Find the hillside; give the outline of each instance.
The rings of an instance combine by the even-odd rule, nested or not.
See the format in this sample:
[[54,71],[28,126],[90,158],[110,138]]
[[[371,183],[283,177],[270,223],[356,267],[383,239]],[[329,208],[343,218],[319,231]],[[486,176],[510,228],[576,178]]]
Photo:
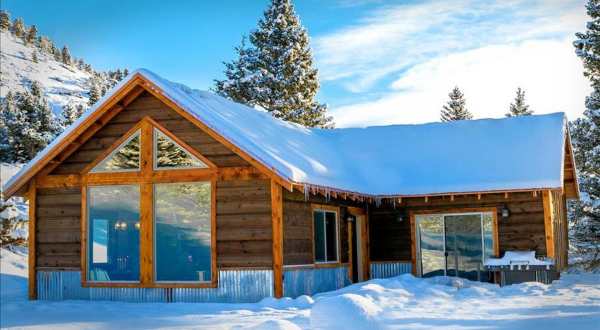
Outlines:
[[[7,31],[0,31],[0,38],[0,92],[0,97],[4,97],[9,91],[18,92],[27,89],[32,81],[38,81],[44,88],[46,97],[53,107],[54,112],[58,114],[63,106],[69,103],[75,105],[82,104],[87,106],[91,74],[79,69],[75,66],[69,66],[57,61],[50,55],[44,52],[35,51],[36,47],[32,45],[24,45],[23,41]],[[38,58],[38,63],[33,62],[34,50]]]

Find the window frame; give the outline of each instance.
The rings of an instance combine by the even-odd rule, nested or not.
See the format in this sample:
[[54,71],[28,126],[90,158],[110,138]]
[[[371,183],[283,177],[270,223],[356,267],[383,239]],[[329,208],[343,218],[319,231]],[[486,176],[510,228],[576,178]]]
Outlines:
[[[116,147],[112,146],[105,152],[98,157],[90,164],[86,168],[86,170],[89,166],[89,173],[116,173],[137,172],[141,171],[141,155],[142,151],[141,134],[141,128],[136,128],[133,133],[127,134],[122,138],[115,142]],[[126,169],[110,170],[96,170],[96,167],[100,165],[102,162],[108,158],[112,158],[119,150],[130,142],[137,137],[140,139],[140,156],[139,163],[137,168]]]
[[[155,127],[153,130],[153,161],[152,159],[153,167],[153,171],[183,170],[202,169],[210,168],[210,166],[206,163],[204,158],[199,153],[195,152],[191,152],[185,147],[173,138],[166,134],[162,131]],[[179,166],[167,168],[160,168],[158,165],[158,142],[157,144],[159,134],[161,134],[165,137],[171,142],[182,149],[188,156],[195,158],[204,166]]]
[[[422,269],[421,262],[420,241],[420,231],[417,225],[417,216],[435,215],[439,215],[445,218],[445,216],[462,215],[476,214],[480,215],[483,226],[483,217],[485,213],[491,213],[492,217],[492,238],[493,256],[499,257],[499,241],[498,218],[498,207],[477,207],[475,208],[466,208],[440,209],[413,211],[409,212],[411,235],[411,252],[412,274],[420,277]],[[485,250],[484,244],[482,240],[482,248]],[[484,229],[482,225],[482,235]],[[444,238],[444,247],[445,245],[445,236]]]
[[[341,246],[340,237],[341,239],[340,230],[340,218],[339,220],[340,211],[339,207],[332,206],[328,205],[318,204],[312,204],[311,211],[311,220],[312,242],[312,248],[313,262],[315,266],[326,266],[337,265],[341,264]],[[314,214],[316,212],[323,212],[325,215],[327,212],[335,214],[335,226],[336,248],[336,260],[328,261],[316,261],[316,247],[315,232],[314,221],[315,223]],[[325,259],[327,259],[327,242],[326,238],[327,234],[325,232]],[[325,220],[324,223],[325,226]]]
[[[217,167],[197,151],[182,141],[151,118],[146,116],[123,135],[80,172],[82,178],[81,193],[81,282],[83,287],[184,288],[214,288],[218,286],[218,279],[216,237],[216,183],[218,175]],[[210,190],[211,260],[211,281],[191,282],[156,281],[154,253],[155,248],[154,239],[154,185],[161,183],[189,183],[192,182],[206,182],[210,184]],[[119,185],[140,185],[140,280],[135,282],[113,281],[92,281],[88,278],[89,242],[89,207],[88,198],[89,188],[95,186],[116,186]],[[154,132],[155,128],[172,140],[187,152],[196,157],[205,164],[207,168],[154,169]],[[124,141],[128,141],[140,130],[140,171],[110,172],[91,172],[93,168],[109,154],[113,153]]]

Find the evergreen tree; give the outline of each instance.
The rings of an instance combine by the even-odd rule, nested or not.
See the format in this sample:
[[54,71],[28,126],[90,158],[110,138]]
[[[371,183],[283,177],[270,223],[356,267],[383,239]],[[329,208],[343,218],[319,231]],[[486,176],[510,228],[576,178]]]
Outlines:
[[532,115],[533,111],[529,110],[529,105],[526,104],[525,99],[525,91],[519,87],[517,90],[515,99],[514,103],[510,104],[509,112],[506,113],[506,117],[512,117],[519,116]]
[[33,82],[29,90],[25,92],[16,94],[12,103],[5,100],[2,107],[2,121],[6,127],[8,138],[8,142],[12,156],[13,161],[20,162],[26,162],[30,160],[53,139],[60,131],[60,126],[52,113],[50,105],[44,97],[40,86],[37,82]]
[[14,111],[15,105],[13,93],[10,90],[6,95],[4,99],[0,100],[0,162],[8,162],[10,163],[14,162],[13,155],[10,149],[9,138],[9,134],[6,120],[9,116],[9,112]]
[[91,85],[89,93],[88,106],[93,106],[101,97],[101,92],[98,87],[97,83],[94,81],[92,81],[92,85]]
[[23,18],[18,18],[14,20],[12,27],[13,34],[18,37],[23,37],[25,29],[23,20],[21,19]]
[[23,220],[17,218],[14,214],[17,213],[16,207],[10,202],[4,202],[4,199],[0,197],[0,247],[9,247],[13,245],[21,245],[26,243],[25,239],[21,237],[14,236],[14,232],[21,227],[24,227],[25,224]]
[[35,42],[37,34],[37,29],[35,25],[32,25],[29,29],[25,38],[25,44],[30,44]]
[[67,46],[63,46],[61,54],[61,59],[62,63],[66,65],[70,65],[71,63],[71,56]]
[[584,74],[590,81],[593,89],[591,95],[586,98],[586,109],[583,116],[570,124],[575,157],[582,196],[581,200],[573,203],[570,208],[570,216],[573,223],[572,232],[573,243],[578,250],[588,257],[585,266],[588,270],[600,268],[600,0],[589,0],[586,7],[587,13],[592,19],[587,25],[587,32],[576,34],[577,39],[574,43],[577,55],[582,59],[584,66]]
[[464,95],[458,87],[454,87],[454,88],[449,94],[450,100],[443,107],[441,111],[441,121],[446,122],[460,120],[468,120],[473,118],[472,114],[469,111],[466,107],[466,101]]
[[251,47],[247,48],[244,43],[236,49],[238,59],[225,64],[226,80],[216,80],[215,89],[217,93],[238,102],[245,103],[250,106],[258,106],[267,110],[275,117],[313,127],[332,127],[332,119],[326,115],[327,107],[317,102],[316,97],[319,86],[317,71],[314,67],[312,54],[309,44],[309,37],[295,12],[290,0],[274,0],[264,13],[264,17],[259,20],[257,29],[250,34]]
[[62,55],[60,50],[53,44],[52,43],[52,48],[51,52],[54,57],[54,60],[58,62],[61,62],[62,60]]
[[38,63],[39,62],[37,54],[37,51],[33,51],[32,54],[32,60],[34,63]]
[[75,122],[83,113],[85,109],[84,108],[81,104],[79,104],[75,106],[69,103],[64,106],[63,105],[62,114],[62,119],[61,123],[64,128],[68,127],[69,126]]
[[40,50],[49,54],[52,48],[51,44],[48,38],[44,36],[40,36],[42,37],[39,37],[39,42],[38,42]]
[[2,10],[1,12],[0,10],[0,30],[4,31],[9,30],[11,25],[10,21],[10,17],[8,13],[8,12]]

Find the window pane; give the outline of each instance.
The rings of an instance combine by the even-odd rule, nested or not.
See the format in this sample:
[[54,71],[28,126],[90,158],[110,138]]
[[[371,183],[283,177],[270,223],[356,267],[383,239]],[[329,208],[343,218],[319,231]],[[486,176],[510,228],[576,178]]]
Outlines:
[[139,281],[139,203],[140,197],[139,186],[98,186],[88,188],[89,203],[88,254],[88,278],[92,281]]
[[315,257],[315,262],[322,262],[326,261],[325,254],[325,239],[324,224],[325,216],[322,211],[315,211],[313,215],[314,223],[314,235]]
[[155,162],[155,168],[159,169],[176,168],[206,168],[207,166],[202,162],[161,132],[155,128],[156,159]]
[[419,237],[421,275],[424,277],[444,275],[445,267],[444,244],[444,221],[442,215],[416,215]]
[[210,183],[191,183],[159,184],[155,185],[155,268],[157,281],[211,281],[211,190]]
[[337,232],[336,219],[336,213],[332,212],[326,212],[326,239],[327,249],[326,247],[327,255],[327,261],[337,261],[337,235],[336,230]]
[[140,164],[140,133],[138,130],[131,138],[126,141],[102,161],[92,169],[92,172],[128,171],[139,170]]
[[485,247],[484,254],[484,262],[489,258],[494,256],[493,237],[493,213],[488,212],[482,214],[483,218],[483,231],[484,249]]

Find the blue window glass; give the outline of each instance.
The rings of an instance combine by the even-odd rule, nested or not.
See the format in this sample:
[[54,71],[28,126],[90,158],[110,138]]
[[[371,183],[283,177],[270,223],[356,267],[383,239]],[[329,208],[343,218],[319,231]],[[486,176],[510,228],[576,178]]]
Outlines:
[[102,282],[113,281],[139,281],[140,268],[139,251],[140,240],[139,229],[140,209],[139,205],[140,197],[139,185],[118,185],[116,186],[94,186],[88,188],[88,280]]
[[207,182],[196,182],[194,183],[178,183],[158,184],[154,185],[155,271],[156,281],[171,282],[204,282],[211,281],[211,185]]

